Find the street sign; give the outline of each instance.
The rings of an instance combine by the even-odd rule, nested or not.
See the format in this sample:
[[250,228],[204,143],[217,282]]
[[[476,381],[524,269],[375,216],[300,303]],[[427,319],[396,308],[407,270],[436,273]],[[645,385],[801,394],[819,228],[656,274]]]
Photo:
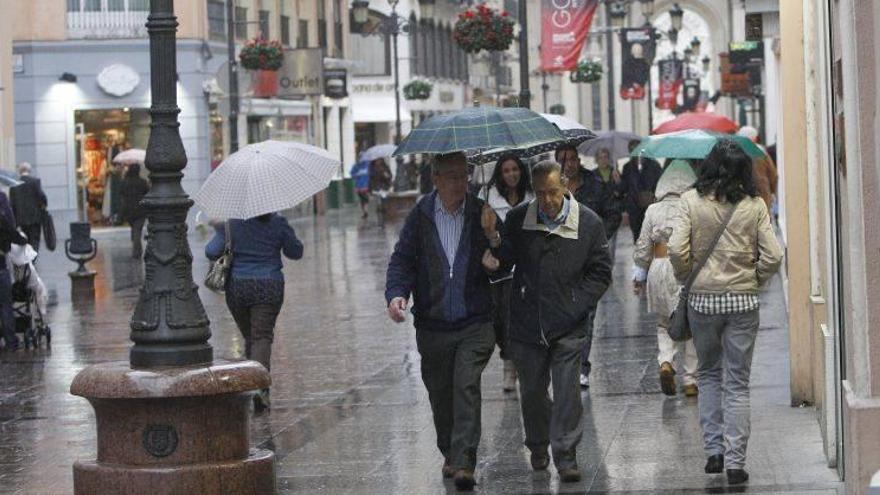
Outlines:
[[347,89],[347,73],[346,69],[340,69],[325,69],[324,73],[325,79],[325,88],[324,92],[325,96],[335,99],[344,98],[348,96]]
[[285,50],[283,64],[279,72],[279,97],[294,97],[316,95],[322,95],[324,91],[323,49],[318,48],[297,49]]

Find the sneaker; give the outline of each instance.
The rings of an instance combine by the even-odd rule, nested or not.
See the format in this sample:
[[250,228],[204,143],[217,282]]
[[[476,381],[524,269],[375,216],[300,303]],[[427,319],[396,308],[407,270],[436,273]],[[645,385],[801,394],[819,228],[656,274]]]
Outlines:
[[745,470],[741,469],[727,469],[726,473],[729,486],[730,485],[736,485],[746,483],[749,479],[749,475]]
[[570,483],[579,482],[581,479],[581,475],[580,471],[576,468],[566,468],[564,469],[560,469],[559,472],[560,481],[564,483]]
[[504,392],[514,392],[516,389],[516,377],[517,377],[515,368],[512,362],[506,359],[503,363],[503,388],[502,386]]
[[476,483],[473,470],[463,469],[456,470],[454,477],[454,483],[458,491],[472,491]]
[[684,395],[687,397],[694,397],[698,396],[699,392],[697,384],[685,384],[683,388]]
[[704,469],[705,473],[710,474],[717,474],[722,472],[724,467],[724,456],[721,454],[717,454],[709,457]]
[[579,382],[581,387],[584,388],[588,388],[590,387],[590,383],[589,376],[582,373],[581,372]]
[[675,371],[671,363],[667,362],[663,362],[660,366],[659,374],[661,389],[666,396],[676,396],[676,386],[674,377]]
[[550,457],[546,451],[544,452],[532,452],[530,458],[530,462],[533,470],[537,471],[541,471],[546,470],[549,465],[550,461]]

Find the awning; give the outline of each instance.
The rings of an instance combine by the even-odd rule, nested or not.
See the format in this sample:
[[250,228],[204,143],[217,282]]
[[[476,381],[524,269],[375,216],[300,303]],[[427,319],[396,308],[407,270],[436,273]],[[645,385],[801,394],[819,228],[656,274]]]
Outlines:
[[242,100],[240,113],[248,115],[277,116],[310,116],[312,112],[312,107],[309,101],[301,100],[288,100],[272,98],[267,99],[261,98],[247,98]]
[[[360,123],[393,122],[396,120],[395,104],[395,100],[393,96],[380,96],[358,97],[352,97],[353,122]],[[401,121],[412,121],[411,112],[403,106],[403,102],[401,102]]]

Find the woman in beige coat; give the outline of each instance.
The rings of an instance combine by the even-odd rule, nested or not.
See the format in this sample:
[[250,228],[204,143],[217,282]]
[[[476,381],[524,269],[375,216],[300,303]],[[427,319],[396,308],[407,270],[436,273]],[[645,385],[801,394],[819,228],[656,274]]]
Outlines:
[[775,235],[765,203],[757,194],[752,178],[752,161],[735,142],[725,139],[716,144],[701,168],[695,189],[682,195],[682,216],[669,241],[669,256],[677,278],[681,283],[687,279],[695,263],[705,257],[715,236],[731,209],[733,213],[717,244],[690,289],[688,317],[698,358],[699,410],[705,450],[708,460],[704,470],[708,473],[719,473],[726,468],[728,484],[741,484],[749,479],[744,467],[750,428],[749,382],[753,351],[759,324],[759,289],[777,272],[782,260],[782,252]]
[[680,288],[667,254],[667,245],[681,211],[681,195],[691,188],[696,180],[696,176],[688,162],[676,159],[665,169],[654,191],[657,201],[646,209],[641,231],[635,248],[633,272],[634,290],[637,296],[647,289],[648,312],[656,314],[658,318],[657,334],[659,354],[658,359],[660,382],[663,393],[672,397],[676,392],[674,358],[678,355],[683,367],[683,390],[686,396],[695,396],[699,393],[696,381],[697,356],[692,340],[676,343],[668,336],[669,317],[677,305]]

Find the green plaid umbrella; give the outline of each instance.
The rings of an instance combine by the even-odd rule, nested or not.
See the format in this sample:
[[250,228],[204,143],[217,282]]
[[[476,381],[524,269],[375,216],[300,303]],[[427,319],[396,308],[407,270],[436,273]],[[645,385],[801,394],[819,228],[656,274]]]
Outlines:
[[688,130],[671,133],[650,136],[642,140],[638,147],[633,150],[630,156],[635,157],[697,159],[705,159],[720,139],[730,139],[739,144],[748,155],[753,158],[761,158],[767,155],[759,147],[750,140],[742,136],[723,134],[702,130]]
[[441,154],[502,148],[506,149],[525,148],[547,143],[560,141],[564,139],[558,128],[537,113],[525,108],[501,108],[486,106],[466,108],[457,112],[434,116],[419,124],[400,144],[394,152],[394,156],[409,154]]

